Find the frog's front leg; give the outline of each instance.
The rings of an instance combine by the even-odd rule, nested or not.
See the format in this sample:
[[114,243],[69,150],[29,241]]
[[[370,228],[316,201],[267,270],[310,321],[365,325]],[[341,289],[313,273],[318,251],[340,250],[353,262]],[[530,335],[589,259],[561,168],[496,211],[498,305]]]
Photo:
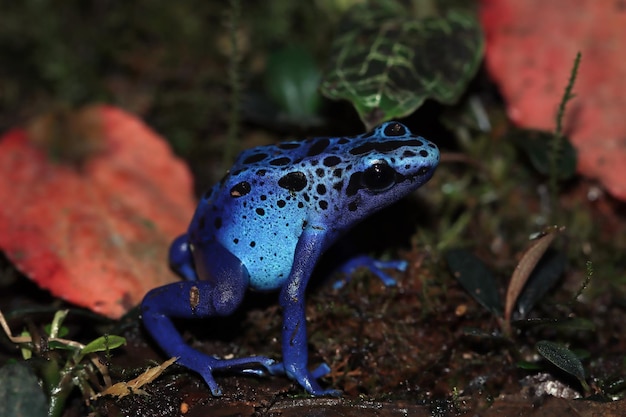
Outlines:
[[305,308],[305,293],[307,285],[315,265],[323,250],[323,232],[307,229],[300,238],[296,248],[292,269],[288,279],[281,289],[279,301],[283,311],[282,348],[283,354],[283,363],[274,365],[269,369],[274,373],[285,373],[291,378],[295,380],[309,393],[315,395],[329,395],[338,396],[342,393],[337,390],[322,388],[316,380],[331,371],[327,364],[322,364],[312,371],[308,371],[308,353]]
[[203,280],[176,282],[150,291],[145,297],[141,306],[143,324],[153,338],[168,355],[178,357],[178,363],[200,374],[208,385],[213,395],[220,396],[222,392],[212,376],[214,371],[237,369],[242,372],[259,373],[258,366],[268,370],[275,361],[265,357],[252,357],[224,360],[204,354],[188,346],[173,324],[171,318],[201,318],[230,315],[239,305],[248,286],[249,275],[244,265],[233,255],[219,244],[213,244],[203,248],[197,247],[201,254],[196,266],[202,268],[201,276],[209,276],[211,280]]

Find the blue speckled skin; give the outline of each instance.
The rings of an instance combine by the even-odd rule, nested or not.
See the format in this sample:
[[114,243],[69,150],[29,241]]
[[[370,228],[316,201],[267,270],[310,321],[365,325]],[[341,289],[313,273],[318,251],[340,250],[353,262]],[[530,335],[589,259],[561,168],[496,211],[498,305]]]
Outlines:
[[[168,355],[179,357],[178,363],[198,372],[204,379],[215,396],[222,392],[213,377],[213,372],[232,369],[255,374],[286,374],[313,395],[339,395],[338,391],[321,388],[317,380],[330,371],[326,363],[309,372],[305,312],[305,291],[316,262],[325,250],[350,228],[374,212],[404,197],[430,179],[439,161],[439,151],[435,145],[411,133],[402,123],[388,122],[368,133],[354,137],[317,138],[254,148],[241,153],[228,174],[201,199],[187,233],[175,240],[170,251],[170,263],[186,280],[151,290],[142,301],[142,316],[146,329]],[[239,306],[248,287],[260,291],[280,290],[279,300],[284,315],[282,337],[283,363],[262,356],[224,360],[206,355],[188,347],[171,322],[170,317],[195,318],[229,315]],[[348,271],[360,265],[367,265],[389,285],[394,282],[378,268],[389,267],[402,268],[402,263],[380,263],[361,256],[345,264]]]

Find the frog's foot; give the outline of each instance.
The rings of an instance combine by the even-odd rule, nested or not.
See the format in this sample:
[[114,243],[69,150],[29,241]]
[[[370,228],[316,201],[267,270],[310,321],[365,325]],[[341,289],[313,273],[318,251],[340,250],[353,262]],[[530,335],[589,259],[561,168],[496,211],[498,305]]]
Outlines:
[[288,370],[282,362],[278,362],[267,368],[268,372],[273,375],[286,375],[300,384],[308,392],[313,395],[319,396],[323,395],[332,396],[341,396],[341,391],[332,389],[324,389],[319,386],[317,380],[330,373],[331,369],[326,363],[322,363],[311,371],[305,370],[301,372],[300,371]]
[[[318,379],[330,373],[331,369],[326,363],[322,363],[313,370],[310,373],[313,378]],[[281,362],[277,362],[266,368],[271,375],[286,375],[285,365]]]
[[179,364],[184,366],[199,373],[209,387],[213,396],[222,396],[222,390],[216,382],[213,376],[213,372],[218,371],[234,371],[261,376],[266,374],[265,370],[271,374],[270,368],[275,364],[275,360],[265,357],[259,356],[230,359],[220,359],[202,354],[201,356],[197,355],[192,359],[188,357],[187,360],[179,360]]
[[398,284],[395,280],[381,269],[394,269],[401,272],[406,271],[409,262],[402,260],[380,261],[365,255],[361,255],[351,259],[337,269],[344,275],[344,278],[334,283],[333,288],[335,289],[339,289],[346,285],[349,282],[357,268],[363,267],[367,268],[382,281],[385,286],[394,286]]

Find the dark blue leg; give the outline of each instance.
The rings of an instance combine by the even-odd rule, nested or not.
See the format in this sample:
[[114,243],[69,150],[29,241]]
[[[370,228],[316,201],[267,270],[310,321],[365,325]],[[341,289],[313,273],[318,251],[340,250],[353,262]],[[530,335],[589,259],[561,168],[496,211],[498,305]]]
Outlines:
[[344,278],[334,283],[333,288],[339,289],[349,282],[357,268],[364,267],[369,269],[382,281],[385,286],[392,286],[397,285],[397,281],[381,270],[384,268],[393,269],[404,272],[409,264],[403,260],[381,261],[377,260],[365,255],[360,255],[349,260],[338,268],[338,271],[344,274]]
[[316,262],[322,251],[323,236],[318,236],[315,231],[306,230],[300,238],[295,253],[293,266],[288,280],[282,287],[279,298],[283,311],[282,349],[283,353],[283,363],[276,364],[269,369],[273,373],[285,373],[291,378],[295,380],[308,392],[314,395],[341,395],[341,391],[330,389],[322,389],[316,380],[329,372],[330,368],[325,364],[320,365],[313,371],[308,371],[308,353],[305,310],[305,293],[308,282]]
[[[262,367],[268,370],[276,361],[265,357],[252,357],[223,360],[202,353],[187,345],[171,321],[170,317],[191,318],[200,318],[229,315],[238,307],[248,286],[249,275],[246,269],[236,257],[219,245],[214,244],[206,248],[196,248],[202,254],[210,254],[210,265],[203,261],[202,257],[196,257],[196,265],[204,269],[203,273],[215,278],[209,281],[202,280],[178,282],[154,289],[145,296],[141,306],[144,325],[159,346],[170,356],[178,357],[178,363],[200,374],[206,382],[214,396],[221,395],[221,391],[213,377],[213,371],[229,370],[235,368],[242,372],[259,374],[258,367]],[[220,276],[211,275],[211,271],[220,274]]]

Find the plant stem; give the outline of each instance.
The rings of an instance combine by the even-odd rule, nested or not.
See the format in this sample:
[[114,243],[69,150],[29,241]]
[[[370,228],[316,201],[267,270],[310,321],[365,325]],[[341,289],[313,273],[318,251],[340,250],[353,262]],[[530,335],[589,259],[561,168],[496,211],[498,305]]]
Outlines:
[[230,0],[230,11],[229,28],[231,48],[230,55],[229,77],[231,89],[231,103],[228,135],[223,157],[223,163],[230,165],[232,161],[234,152],[239,135],[240,114],[241,87],[239,70],[240,58],[240,52],[238,46],[238,35],[237,30],[239,27],[239,20],[241,12],[241,4],[240,0]]
[[561,151],[564,138],[563,135],[563,120],[565,113],[567,103],[575,96],[572,92],[576,79],[581,58],[581,53],[578,52],[574,61],[569,80],[561,100],[556,117],[556,125],[552,143],[552,148],[549,154],[549,186],[552,210],[551,211],[553,220],[558,218],[557,211],[558,182],[559,178],[558,171],[558,167],[561,156]]

